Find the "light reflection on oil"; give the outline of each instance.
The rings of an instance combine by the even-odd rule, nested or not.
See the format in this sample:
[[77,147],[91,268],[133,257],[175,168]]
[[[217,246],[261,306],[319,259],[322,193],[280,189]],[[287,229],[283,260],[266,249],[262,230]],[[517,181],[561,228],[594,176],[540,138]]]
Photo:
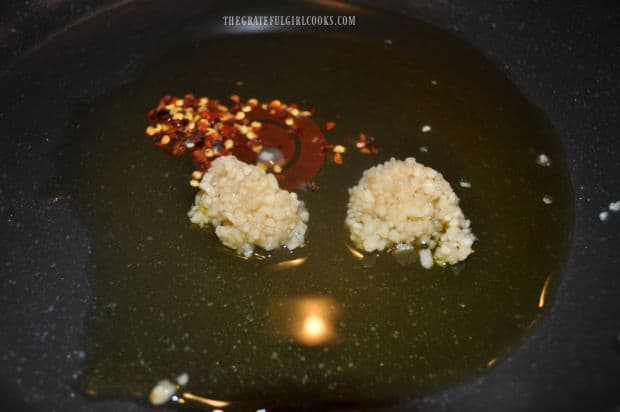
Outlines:
[[207,405],[214,408],[213,411],[230,406],[232,403],[228,401],[212,399],[197,395],[190,392],[184,392],[179,395],[178,393],[182,387],[186,385],[188,379],[187,374],[181,374],[175,383],[165,379],[160,381],[154,386],[149,395],[149,400],[152,405],[163,405],[171,401],[180,405],[183,405],[187,402],[192,401],[203,405]]
[[352,255],[358,260],[362,260],[364,259],[364,255],[360,252],[354,248],[350,245],[346,243],[345,244],[346,247]]
[[551,276],[548,276],[545,280],[544,284],[539,296],[538,305],[539,308],[543,308],[545,304],[545,300],[548,287],[550,282]]
[[338,341],[337,325],[340,309],[336,301],[329,297],[300,297],[276,302],[270,312],[270,333],[280,340],[292,339],[302,345],[311,346],[334,344]]
[[271,271],[277,271],[289,269],[303,265],[306,261],[307,260],[307,256],[306,256],[298,258],[284,261],[273,264],[269,267]]
[[211,399],[200,396],[188,392],[184,392],[182,396],[177,402],[183,400],[183,398],[201,403],[207,405],[217,408],[224,408],[230,405],[232,402]]

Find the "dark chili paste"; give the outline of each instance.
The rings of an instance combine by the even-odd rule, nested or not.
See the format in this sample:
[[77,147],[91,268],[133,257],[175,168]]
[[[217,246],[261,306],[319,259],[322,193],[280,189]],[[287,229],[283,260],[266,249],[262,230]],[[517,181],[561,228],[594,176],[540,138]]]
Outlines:
[[[145,131],[151,138],[152,142],[168,153],[177,156],[189,152],[198,171],[206,171],[215,158],[232,154],[243,161],[263,167],[275,174],[282,188],[292,190],[311,181],[317,173],[324,159],[324,152],[327,142],[320,128],[311,118],[313,112],[300,109],[296,103],[285,104],[277,100],[265,103],[252,98],[244,102],[236,95],[230,96],[231,104],[228,106],[207,97],[195,97],[190,93],[181,98],[167,95],[161,99],[158,105],[147,114],[148,126]],[[264,149],[278,150],[282,153],[283,161],[280,165],[257,162],[257,157]]]

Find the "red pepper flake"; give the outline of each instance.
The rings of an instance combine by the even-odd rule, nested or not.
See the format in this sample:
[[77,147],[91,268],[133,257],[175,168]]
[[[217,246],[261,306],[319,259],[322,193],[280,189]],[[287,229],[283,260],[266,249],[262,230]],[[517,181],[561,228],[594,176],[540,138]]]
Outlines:
[[311,191],[315,192],[319,190],[320,188],[318,184],[315,181],[311,181],[308,185],[308,189]]
[[198,128],[199,130],[204,131],[205,131],[210,128],[211,125],[210,122],[204,119],[202,119],[197,122]]
[[[243,104],[239,95],[234,94],[230,96],[231,104],[227,106],[214,99],[187,94],[182,98],[174,96],[163,96],[157,106],[146,114],[148,125],[146,133],[154,144],[171,155],[179,156],[186,152],[190,153],[196,170],[206,171],[214,158],[233,154],[240,159],[249,163],[255,162],[257,154],[265,147],[279,147],[286,153],[286,157],[292,159],[297,149],[301,151],[295,162],[287,165],[277,177],[283,188],[290,190],[297,188],[300,184],[310,181],[317,173],[326,153],[331,153],[332,145],[322,148],[326,143],[318,125],[308,118],[315,109],[306,107],[302,109],[295,103],[286,104],[278,100],[263,104],[253,97]],[[297,139],[301,149],[293,142]],[[295,139],[291,140],[290,134],[296,135]]]
[[192,108],[195,104],[195,97],[191,94],[186,94],[184,97],[184,105],[189,107]]
[[360,153],[369,155],[370,153],[375,155],[379,153],[379,149],[378,145],[374,142],[374,138],[363,133],[360,133],[356,142],[355,145],[358,149]]
[[325,125],[326,130],[329,131],[336,127],[336,123],[332,121],[327,121]]
[[160,129],[160,128],[155,127],[151,126],[149,126],[146,128],[146,132],[149,136],[153,136],[159,133]]
[[183,154],[185,152],[186,148],[181,141],[178,140],[174,142],[172,146],[171,153],[176,156]]
[[276,100],[272,100],[269,104],[269,108],[273,109],[277,109],[281,107],[282,104],[280,100],[274,99]]
[[308,192],[315,192],[319,191],[320,187],[319,186],[315,181],[310,182],[300,185],[298,189],[301,191]]

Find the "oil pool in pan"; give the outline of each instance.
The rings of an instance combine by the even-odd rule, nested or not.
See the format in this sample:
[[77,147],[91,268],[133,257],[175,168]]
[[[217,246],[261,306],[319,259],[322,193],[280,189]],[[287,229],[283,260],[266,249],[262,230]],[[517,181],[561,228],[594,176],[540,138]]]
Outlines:
[[[177,48],[149,66],[141,77],[111,93],[80,105],[73,119],[80,129],[70,128],[59,154],[61,189],[69,193],[93,240],[90,274],[96,297],[86,320],[86,361],[78,385],[94,396],[133,396],[146,399],[155,382],[188,372],[187,391],[210,398],[230,400],[331,401],[381,402],[422,394],[481,372],[518,344],[541,315],[561,269],[571,229],[570,189],[558,139],[546,120],[495,68],[465,45],[442,41],[443,37],[420,39],[420,44],[432,42],[441,53],[399,49],[398,44],[290,34],[224,37]],[[267,100],[276,98],[315,105],[317,122],[336,121],[337,127],[325,134],[330,143],[341,144],[361,132],[374,136],[381,150],[377,156],[362,155],[350,147],[341,166],[327,160],[316,178],[320,191],[299,193],[311,214],[306,246],[291,254],[280,250],[267,259],[241,259],[221,245],[212,232],[192,226],[186,215],[196,191],[187,183],[193,167],[189,158],[173,158],[153,147],[144,134],[146,112],[164,95],[188,93],[225,98],[232,93]],[[475,254],[458,266],[425,270],[417,264],[403,266],[389,254],[362,259],[347,248],[348,233],[343,224],[349,188],[357,182],[363,170],[393,157],[410,157],[441,171],[460,197],[462,207],[478,237]],[[535,160],[543,152],[553,164],[543,167]]]

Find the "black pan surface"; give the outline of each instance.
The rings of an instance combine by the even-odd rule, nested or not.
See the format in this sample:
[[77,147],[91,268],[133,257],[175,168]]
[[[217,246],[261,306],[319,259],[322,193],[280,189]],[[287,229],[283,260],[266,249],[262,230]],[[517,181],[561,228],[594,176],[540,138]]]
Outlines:
[[[575,193],[575,234],[563,281],[558,287],[552,309],[522,346],[487,374],[420,399],[404,400],[397,410],[611,410],[618,405],[620,307],[620,293],[618,248],[620,216],[612,214],[609,220],[601,223],[598,213],[620,198],[619,127],[616,106],[618,90],[618,8],[573,5],[555,9],[551,4],[505,3],[501,6],[482,1],[473,3],[455,2],[392,2],[384,6],[442,27],[471,43],[497,64],[534,104],[547,113],[563,140]],[[3,140],[0,202],[2,255],[2,368],[0,373],[4,410],[141,410],[144,406],[128,401],[91,401],[75,391],[70,385],[83,360],[82,320],[92,296],[85,270],[90,252],[88,236],[62,198],[45,196],[44,186],[55,172],[49,154],[61,140],[73,104],[86,97],[100,94],[130,80],[140,72],[146,59],[166,48],[165,32],[183,29],[165,23],[171,4],[134,2],[108,3],[93,2],[92,7],[82,6],[71,9],[71,3],[18,6],[5,5],[2,96]],[[210,13],[214,20],[213,30],[224,30],[219,21],[222,15],[302,12],[285,4],[254,9],[245,4],[217,5],[207,2],[189,7],[189,2],[173,6],[178,16]],[[364,10],[336,3],[304,4],[305,9],[364,15]],[[43,36],[59,28],[50,38]]]

